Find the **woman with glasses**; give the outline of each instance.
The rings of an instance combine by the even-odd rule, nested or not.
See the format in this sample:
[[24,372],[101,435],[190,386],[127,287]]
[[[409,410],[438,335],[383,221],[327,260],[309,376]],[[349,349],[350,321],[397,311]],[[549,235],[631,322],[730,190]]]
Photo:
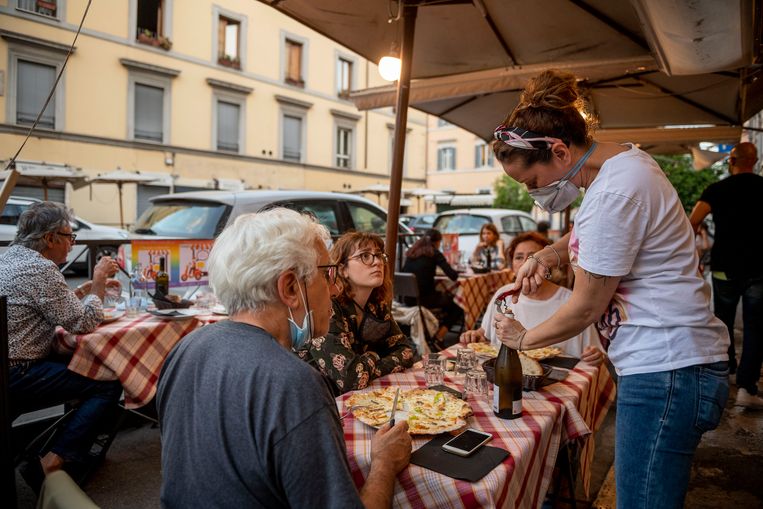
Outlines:
[[21,467],[21,474],[33,490],[39,491],[43,475],[65,467],[70,473],[85,468],[90,457],[89,452],[99,426],[109,412],[115,409],[123,388],[119,381],[100,381],[87,378],[67,369],[68,359],[56,355],[53,349],[56,326],[62,326],[71,333],[82,334],[93,331],[103,319],[102,302],[109,279],[119,268],[110,257],[103,257],[94,268],[93,279],[75,291],[70,289],[57,266],[64,263],[76,237],[71,228],[71,217],[61,203],[41,202],[34,204],[20,216],[16,235],[12,244],[0,257],[0,295],[8,296],[8,321],[11,409],[13,416],[77,399],[80,403],[54,440]]
[[[458,277],[458,272],[452,268],[440,250],[442,235],[437,229],[429,229],[406,251],[406,260],[402,268],[402,272],[415,274],[419,291],[419,299],[421,305],[431,310],[438,309],[442,310],[440,318],[440,327],[434,338],[436,348],[443,349],[445,345],[443,341],[445,336],[451,327],[463,321],[463,311],[453,300],[452,296],[435,290],[435,280],[436,268],[440,267],[450,280],[456,281]],[[405,305],[414,305],[411,301]]]
[[653,158],[633,144],[597,143],[592,136],[592,124],[574,74],[551,70],[530,79],[516,107],[495,131],[494,152],[507,174],[526,187],[537,203],[551,213],[565,210],[586,189],[571,232],[528,258],[517,273],[515,288],[523,290],[514,300],[536,292],[553,268],[570,262],[576,272],[572,295],[551,317],[529,330],[507,317],[495,318],[496,337],[509,347],[521,350],[552,345],[580,333],[593,322],[603,335],[602,341],[619,376],[617,406],[615,470],[618,508],[683,508],[693,455],[703,433],[718,426],[728,395],[728,333],[723,323],[710,313],[707,288],[696,270],[698,262],[692,228],[675,190]]
[[503,269],[506,265],[506,260],[504,252],[504,244],[499,234],[497,227],[492,223],[488,222],[483,224],[480,229],[480,240],[474,250],[470,258],[470,262],[473,268],[477,270],[486,272]]
[[328,334],[324,337],[315,338],[309,341],[307,347],[297,352],[300,357],[314,365],[331,381],[336,394],[367,387],[373,379],[411,367],[417,358],[415,346],[401,331],[391,315],[392,285],[382,238],[377,235],[368,233],[350,232],[339,238],[331,249],[331,261],[338,266],[337,272],[327,271],[327,277],[336,277],[336,284],[340,291],[333,299],[333,315]]

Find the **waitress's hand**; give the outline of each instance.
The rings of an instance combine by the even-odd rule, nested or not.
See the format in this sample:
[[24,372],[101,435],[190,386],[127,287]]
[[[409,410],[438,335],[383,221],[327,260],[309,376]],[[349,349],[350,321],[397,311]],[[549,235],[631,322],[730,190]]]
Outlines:
[[548,270],[534,258],[527,258],[518,271],[516,272],[513,290],[519,290],[512,297],[512,302],[516,304],[518,302],[520,293],[527,295],[536,292],[544,280]]
[[518,350],[522,348],[527,349],[527,345],[522,345],[521,343],[527,331],[521,323],[507,316],[497,313],[494,322],[496,338],[511,349]]
[[593,366],[598,366],[602,363],[604,359],[604,355],[602,351],[595,347],[589,346],[582,352],[581,357],[581,361],[582,361]]

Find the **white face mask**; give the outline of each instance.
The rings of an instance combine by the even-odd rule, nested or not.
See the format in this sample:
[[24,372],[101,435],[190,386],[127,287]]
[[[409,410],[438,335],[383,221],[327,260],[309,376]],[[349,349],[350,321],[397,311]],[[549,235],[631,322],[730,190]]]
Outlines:
[[538,205],[549,212],[561,212],[574,202],[580,193],[579,188],[569,181],[579,173],[579,172],[594,150],[596,143],[593,143],[588,150],[562,179],[537,189],[528,190],[528,192]]

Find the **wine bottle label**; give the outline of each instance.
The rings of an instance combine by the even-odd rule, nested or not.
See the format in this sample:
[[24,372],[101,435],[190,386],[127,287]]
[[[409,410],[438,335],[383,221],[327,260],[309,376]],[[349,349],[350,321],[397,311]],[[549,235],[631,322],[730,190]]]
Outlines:
[[513,401],[512,410],[512,414],[515,415],[520,415],[522,412],[522,401],[520,398],[519,400]]
[[500,396],[500,390],[498,386],[494,384],[493,387],[493,411],[497,414],[500,410],[499,400]]

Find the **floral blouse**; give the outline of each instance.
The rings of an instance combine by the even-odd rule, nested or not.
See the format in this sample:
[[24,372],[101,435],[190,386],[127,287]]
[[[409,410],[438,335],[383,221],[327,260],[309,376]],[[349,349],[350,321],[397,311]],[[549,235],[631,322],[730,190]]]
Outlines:
[[338,394],[367,387],[372,380],[390,373],[399,372],[412,366],[417,356],[415,346],[401,331],[392,317],[389,309],[383,305],[367,304],[360,322],[354,302],[344,305],[334,299],[332,303],[334,312],[328,334],[324,337],[314,338],[308,342],[307,346],[297,352],[302,359],[312,364],[334,383]]

